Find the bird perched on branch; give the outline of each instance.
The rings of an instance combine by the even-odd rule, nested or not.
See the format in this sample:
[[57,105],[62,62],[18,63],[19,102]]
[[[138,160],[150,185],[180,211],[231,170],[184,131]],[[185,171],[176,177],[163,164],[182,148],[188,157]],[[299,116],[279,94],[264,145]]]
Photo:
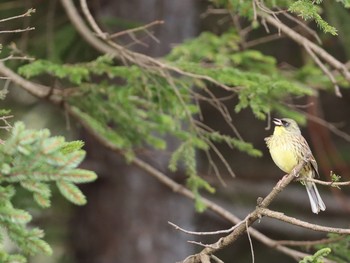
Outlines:
[[[274,120],[275,127],[273,135],[265,138],[268,147],[272,158],[275,164],[283,171],[290,174],[294,168],[302,161],[306,161],[306,163],[299,174],[301,179],[306,178],[314,178],[318,173],[318,169],[316,161],[305,138],[301,134],[301,132],[297,124],[294,120],[285,118],[281,119],[275,119]],[[306,187],[311,206],[312,212],[318,214],[318,212],[326,210],[326,207],[319,194],[318,190],[315,183],[305,180],[301,181]]]

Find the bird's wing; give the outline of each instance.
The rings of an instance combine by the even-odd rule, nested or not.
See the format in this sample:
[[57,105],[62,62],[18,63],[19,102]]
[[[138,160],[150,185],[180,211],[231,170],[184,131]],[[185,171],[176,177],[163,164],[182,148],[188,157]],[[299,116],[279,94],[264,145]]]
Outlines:
[[319,177],[318,166],[316,161],[306,140],[305,139],[301,134],[299,139],[300,141],[301,151],[300,149],[301,156],[302,158],[310,163],[317,176]]

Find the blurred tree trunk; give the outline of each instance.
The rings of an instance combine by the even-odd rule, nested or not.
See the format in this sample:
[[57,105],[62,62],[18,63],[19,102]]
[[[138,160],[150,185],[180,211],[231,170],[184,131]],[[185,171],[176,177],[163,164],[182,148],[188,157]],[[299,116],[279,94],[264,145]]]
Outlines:
[[[145,263],[172,262],[179,260],[191,254],[190,247],[186,242],[186,237],[177,233],[168,225],[166,221],[173,221],[187,228],[192,228],[193,206],[192,201],[186,201],[134,167],[128,166],[120,157],[97,144],[90,135],[83,132],[83,139],[86,143],[86,148],[88,156],[86,165],[98,172],[99,178],[97,183],[86,185],[83,190],[87,194],[88,202],[87,206],[76,208],[71,225],[71,245],[76,262],[89,263],[118,263],[141,262]],[[174,43],[182,42],[184,38],[194,37],[198,30],[195,25],[198,20],[198,11],[194,1],[182,0],[178,1],[169,0],[165,1],[149,0],[138,1],[132,0],[104,2],[99,11],[102,16],[116,17],[130,23],[138,22],[144,24],[156,20],[163,19],[166,24],[150,29],[159,40],[159,44],[149,37],[143,41],[144,45],[137,45],[132,49],[154,56],[160,56],[166,54]],[[153,152],[151,161],[161,169],[167,168],[167,158]],[[126,36],[120,40],[129,43],[134,41]],[[168,144],[172,144],[171,139]],[[93,166],[98,163],[98,167]]]

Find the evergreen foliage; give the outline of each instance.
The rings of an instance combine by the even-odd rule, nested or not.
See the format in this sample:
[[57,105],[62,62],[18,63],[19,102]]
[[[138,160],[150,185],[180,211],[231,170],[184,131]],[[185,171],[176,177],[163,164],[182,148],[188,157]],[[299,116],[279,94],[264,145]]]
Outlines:
[[[238,95],[237,103],[231,106],[236,113],[249,108],[258,119],[264,120],[268,114],[274,111],[303,123],[305,119],[303,115],[287,106],[284,102],[290,96],[313,95],[313,90],[309,87],[326,88],[331,86],[330,81],[319,68],[310,63],[298,70],[283,70],[279,68],[275,59],[256,50],[240,50],[240,36],[232,29],[219,36],[207,32],[174,48],[165,59],[166,63],[190,74],[186,76],[176,75],[167,70],[143,67],[135,65],[122,66],[110,56],[101,56],[90,62],[71,64],[61,64],[60,54],[68,50],[75,37],[70,26],[56,34],[58,52],[53,58],[54,62],[46,60],[38,60],[19,68],[18,72],[27,78],[34,78],[49,75],[73,87],[69,97],[65,98],[74,112],[101,136],[106,139],[124,154],[127,160],[132,160],[137,148],[148,147],[163,150],[168,148],[166,136],[170,135],[178,140],[180,146],[172,153],[169,163],[169,169],[174,172],[183,164],[189,188],[194,192],[196,211],[204,211],[206,207],[201,200],[201,189],[213,194],[216,190],[197,173],[196,150],[209,151],[214,143],[222,143],[254,157],[259,157],[263,153],[241,138],[227,135],[198,124],[197,116],[201,109],[194,99],[196,92],[208,95],[207,100],[212,99],[208,91],[220,88],[207,80],[189,76],[194,75],[207,76],[219,83],[232,88],[227,91]],[[0,148],[0,224],[19,248],[19,253],[12,255],[0,249],[0,262],[26,262],[25,255],[40,253],[51,254],[51,248],[43,239],[43,231],[36,228],[29,230],[27,226],[32,218],[28,212],[14,207],[10,199],[16,194],[14,183],[32,193],[35,202],[42,208],[50,207],[51,186],[54,182],[61,194],[72,203],[82,205],[86,203],[85,197],[76,184],[94,181],[97,176],[92,172],[77,168],[85,156],[82,141],[66,142],[63,137],[51,137],[48,130],[35,131],[26,129],[22,123],[17,123],[12,130],[12,134]],[[326,33],[336,35],[338,31],[321,17],[321,1],[301,0],[269,0],[264,2],[268,8],[284,7],[306,20],[314,21]],[[213,3],[236,13],[252,22],[253,27],[257,26],[252,1],[230,0],[212,0]],[[324,248],[299,262],[320,263],[330,252],[330,248]],[[345,245],[337,245],[331,249],[340,255],[345,252]],[[6,89],[0,92],[0,99],[6,95]],[[345,7],[350,5],[348,0],[342,0]],[[0,111],[4,115],[8,111]]]
[[324,263],[324,257],[328,256],[331,252],[331,249],[329,248],[323,248],[314,253],[314,254],[315,255],[307,256],[300,261],[298,262],[301,263]]
[[[77,86],[68,100],[74,112],[97,132],[122,152],[127,159],[131,160],[135,153],[135,149],[146,146],[162,150],[167,149],[166,136],[170,135],[178,139],[180,144],[171,157],[169,167],[173,171],[177,171],[179,161],[184,164],[188,185],[196,195],[196,208],[201,212],[204,208],[200,201],[200,188],[212,193],[214,189],[197,175],[195,150],[209,151],[213,143],[224,143],[231,147],[255,157],[261,156],[261,152],[240,138],[230,136],[205,128],[195,119],[200,109],[193,99],[195,95],[194,84],[203,95],[213,88],[208,81],[193,77],[173,77],[169,72],[133,66],[125,66],[117,65],[112,57],[102,56],[90,62],[77,64],[63,65],[44,60],[38,60],[21,67],[18,72],[29,79],[46,74]],[[176,47],[166,58],[167,63],[189,73],[208,76],[220,83],[232,87],[232,93],[238,93],[238,103],[232,107],[237,112],[249,107],[257,118],[264,119],[272,111],[280,112],[284,116],[292,117],[300,122],[304,121],[303,115],[291,109],[283,103],[286,96],[312,95],[312,89],[296,80],[297,72],[284,72],[279,69],[274,58],[255,50],[240,51],[239,46],[240,37],[231,30],[219,36],[206,32],[196,38]],[[225,164],[231,174],[231,168]]]
[[329,33],[333,35],[337,35],[337,31],[334,27],[329,25],[320,15],[320,9],[319,5],[322,1],[301,0],[297,0],[299,1],[295,1],[291,6],[290,4],[289,11],[290,11],[297,14],[307,21],[308,20],[314,20],[319,27],[326,33]]
[[90,171],[77,168],[85,156],[85,152],[81,149],[83,145],[82,141],[66,142],[63,137],[50,137],[50,133],[47,129],[41,130],[32,130],[26,129],[23,123],[17,121],[11,131],[11,135],[0,146],[0,226],[17,246],[19,250],[17,254],[8,254],[1,246],[0,251],[0,262],[14,263],[21,262],[26,262],[26,256],[41,253],[50,255],[52,252],[50,246],[43,240],[44,232],[37,228],[28,228],[27,224],[31,222],[32,216],[26,211],[15,207],[11,200],[16,193],[15,185],[19,186],[32,193],[34,201],[41,207],[45,208],[50,206],[50,202],[51,194],[50,185],[55,182],[62,195],[75,204],[82,205],[86,203],[86,198],[75,184],[90,182],[96,179],[96,174]]
[[348,0],[337,0],[337,2],[341,2],[344,6],[346,8],[350,8],[350,1]]
[[346,263],[350,262],[350,255],[349,251],[350,237],[349,235],[343,235],[329,233],[328,236],[329,238],[334,239],[334,242],[326,245],[317,245],[316,248],[321,250],[324,249],[331,249],[332,253],[329,254],[328,258],[338,263]]
[[[329,23],[322,18],[320,14],[322,11],[321,5],[323,1],[301,0],[296,1],[286,0],[269,0],[264,2],[265,6],[272,9],[277,8],[288,8],[288,12],[289,11],[296,14],[301,17],[306,21],[311,20],[315,22],[324,33],[329,33],[333,35],[337,35],[337,29],[329,24]],[[225,8],[244,17],[245,17],[249,20],[253,21],[253,26],[257,27],[257,22],[254,18],[254,10],[252,1],[230,0],[211,0],[217,6]],[[350,7],[349,0],[339,0],[346,8]],[[261,2],[260,5],[264,5]]]
[[[188,179],[188,185],[196,194],[196,206],[199,210],[203,210],[200,204],[199,192],[201,188],[213,193],[213,188],[197,175],[196,166],[195,149],[209,151],[209,141],[226,143],[231,147],[245,152],[253,156],[261,156],[261,152],[253,147],[250,143],[215,132],[210,132],[196,125],[194,119],[199,110],[199,106],[192,101],[192,86],[195,80],[187,78],[174,78],[169,75],[163,76],[161,72],[157,72],[141,68],[137,66],[123,66],[115,65],[113,58],[106,56],[102,56],[91,62],[74,65],[61,65],[42,60],[38,60],[19,69],[19,73],[27,77],[35,77],[45,73],[72,83],[79,86],[73,96],[69,98],[69,102],[72,106],[75,113],[123,153],[127,159],[133,158],[135,148],[147,146],[163,150],[168,147],[164,136],[171,135],[179,139],[180,145],[171,158],[170,167],[172,171],[176,171],[178,161],[183,162]],[[102,75],[104,80],[100,82],[94,80]],[[185,65],[191,65],[188,61]],[[80,97],[84,95],[84,101]]]
[[[73,64],[59,64],[44,60],[39,60],[21,67],[18,72],[27,78],[32,78],[46,74],[77,86],[71,97],[67,98],[74,112],[97,132],[123,153],[127,160],[131,160],[135,153],[135,149],[146,146],[162,150],[167,149],[166,136],[171,135],[179,140],[179,146],[172,155],[169,165],[170,170],[177,171],[179,161],[183,166],[188,177],[188,185],[195,194],[197,211],[205,209],[200,202],[200,188],[212,193],[214,189],[197,175],[195,154],[196,150],[209,151],[214,143],[223,143],[255,157],[261,156],[261,152],[239,137],[232,137],[199,125],[196,116],[201,111],[194,99],[196,93],[206,94],[208,100],[212,100],[209,89],[217,88],[205,80],[196,77],[172,76],[172,73],[165,70],[142,67],[136,65],[128,66],[118,65],[111,56],[102,56],[90,62]],[[217,82],[232,88],[231,92],[238,94],[238,103],[232,106],[236,113],[249,108],[257,118],[264,120],[273,110],[283,116],[295,119],[300,123],[304,123],[305,119],[303,115],[287,106],[283,101],[289,96],[311,95],[314,91],[308,86],[317,85],[319,89],[332,86],[327,77],[316,67],[310,64],[299,70],[281,70],[273,57],[267,56],[256,50],[240,50],[240,38],[234,30],[230,30],[219,36],[207,32],[174,48],[166,58],[166,63],[190,74],[208,76]],[[266,5],[273,7],[277,5],[289,6],[292,11],[302,15],[306,19],[314,19],[324,31],[334,33],[331,27],[318,15],[320,2],[302,1],[267,1]],[[218,0],[213,3],[233,10],[249,19],[253,19],[252,2],[229,0]],[[200,91],[193,90],[195,85]],[[231,174],[231,168],[225,164]]]
[[274,110],[290,117],[298,115],[297,119],[302,119],[301,115],[292,111],[280,102],[288,95],[311,95],[313,90],[291,77],[286,77],[289,75],[295,76],[297,72],[283,72],[277,66],[274,57],[267,56],[256,50],[251,50],[239,51],[239,38],[234,31],[229,31],[219,36],[207,32],[202,34],[195,39],[190,40],[175,48],[167,58],[182,69],[193,73],[209,76],[221,83],[238,88],[239,103],[234,106],[236,112],[249,107],[253,112],[257,118],[264,119],[268,113]]

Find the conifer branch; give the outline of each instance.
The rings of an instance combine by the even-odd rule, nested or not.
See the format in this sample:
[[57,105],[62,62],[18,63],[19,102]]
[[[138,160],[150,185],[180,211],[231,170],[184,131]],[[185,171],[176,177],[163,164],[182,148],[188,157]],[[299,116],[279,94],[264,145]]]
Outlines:
[[[61,192],[67,199],[76,204],[81,205],[86,203],[85,197],[75,184],[90,182],[96,179],[96,174],[93,172],[77,168],[80,164],[85,156],[85,152],[81,149],[84,143],[78,141],[72,142],[66,142],[63,137],[50,137],[50,133],[47,129],[41,130],[32,130],[26,129],[23,123],[16,122],[12,128],[10,136],[0,144],[0,159],[1,163],[0,172],[0,224],[5,228],[8,235],[20,249],[20,253],[31,255],[42,253],[50,255],[52,252],[51,247],[42,239],[45,233],[41,230],[36,228],[28,230],[27,225],[32,219],[31,215],[26,211],[16,208],[12,203],[11,198],[17,193],[13,185],[18,184],[24,189],[32,193],[34,201],[40,206],[44,208],[49,207],[51,195],[50,182],[56,182]],[[0,250],[1,255],[7,255],[1,248]],[[69,192],[66,190],[68,184]]]
[[[196,259],[188,262],[198,262],[198,258],[214,253],[218,250],[234,242],[240,235],[244,233],[246,226],[241,219],[206,198],[201,198],[201,200],[207,208],[213,211],[233,224],[240,224],[229,236],[225,238],[225,242],[216,245],[214,250],[205,251],[188,258],[188,260]],[[183,186],[178,184],[161,172],[141,159],[135,157],[131,159],[131,163],[137,166],[141,169],[157,179],[157,180],[177,193],[185,196],[191,199],[195,199],[193,192]],[[298,258],[299,259],[308,255],[308,254],[280,245],[274,240],[269,238],[253,228],[250,228],[250,235],[261,242],[268,246],[294,258]],[[0,72],[5,75],[11,77],[15,83],[21,86],[26,90],[31,87],[29,90],[36,96],[43,99],[47,98],[47,94],[43,91],[47,90],[47,86],[38,85],[26,80],[22,81],[22,78],[15,73],[9,70],[3,70],[4,64],[0,65]],[[69,104],[63,102],[64,108],[84,126],[102,145],[118,153],[121,153],[117,147],[113,143],[102,136],[85,121],[81,117]],[[267,206],[284,187],[295,177],[284,176],[278,186],[278,187],[271,192],[259,206]],[[250,226],[253,222],[259,218],[259,214],[256,210],[247,217],[248,226]],[[57,101],[51,97],[48,97],[48,100]],[[65,193],[66,193],[65,189],[60,189]]]
[[45,99],[45,98],[56,104],[60,103],[62,100],[62,96],[63,94],[61,90],[59,90],[45,86],[41,84],[36,84],[31,81],[29,81],[17,74],[7,67],[6,67],[2,61],[0,61],[0,74],[6,77],[16,84],[23,88],[31,94],[39,98]]
[[328,77],[332,83],[333,84],[336,96],[341,97],[342,97],[342,95],[340,91],[340,89],[335,78],[332,73],[322,62],[317,56],[309,47],[308,45],[304,44],[304,47],[307,52],[315,62]]
[[[222,88],[233,92],[237,90],[220,82],[209,76],[189,72],[144,55],[132,52],[101,36],[106,33],[103,33],[96,23],[92,26],[102,39],[97,38],[86,26],[76,10],[71,0],[61,0],[64,6],[68,15],[78,30],[89,43],[102,52],[107,54],[111,54],[126,62],[130,62],[145,68],[155,71],[164,76],[170,76],[169,72],[175,72],[182,75],[207,81],[215,84]],[[292,181],[297,170],[302,168],[303,164],[297,167],[295,172],[285,176],[282,180],[258,206],[245,220],[241,220],[235,216],[214,203],[204,198],[202,200],[206,206],[231,222],[238,225],[230,234],[222,238],[217,242],[208,246],[201,252],[188,258],[185,262],[208,262],[214,253],[233,242],[247,230],[247,228],[260,218],[261,213],[273,201],[277,194],[281,191]],[[54,103],[58,103],[63,101],[63,94],[56,90],[48,87],[30,82],[18,76],[7,68],[1,62],[0,67],[0,72],[11,79],[16,83],[36,96],[42,98],[46,98]],[[134,157],[129,160],[135,165],[147,172],[169,188],[191,199],[195,199],[195,195],[188,189],[178,184],[150,165],[137,157]],[[268,246],[273,247],[277,250],[296,258],[300,258],[307,255],[301,252],[293,250],[281,245],[270,239],[254,229],[250,228],[249,232],[251,236],[259,240]],[[110,141],[109,141],[95,130],[75,111],[73,107],[63,102],[65,109],[78,119],[88,131],[90,131],[100,143],[116,152],[121,151]],[[73,184],[57,181],[57,185],[61,191],[67,198],[80,204],[85,202],[83,197]],[[307,42],[308,47],[316,54],[322,58],[328,63],[343,73],[346,78],[348,69],[343,69],[340,62],[330,58],[328,53],[321,55]],[[25,187],[33,192],[40,188],[46,193],[44,185],[39,184],[33,185],[24,183]],[[280,24],[278,20],[272,22],[268,19],[277,19],[271,16],[264,16],[264,20],[273,25],[276,21]],[[78,181],[82,179],[79,175],[79,170],[74,173],[66,176],[73,176]],[[37,200],[45,199],[47,195],[37,197]],[[304,39],[301,40],[300,44],[304,44]],[[296,38],[298,36],[288,32]],[[284,29],[280,29],[287,35]],[[91,17],[86,20],[94,19]],[[44,201],[43,206],[47,205]],[[327,59],[333,63],[332,65]],[[86,4],[86,1],[81,1]]]
[[[324,60],[328,64],[341,73],[348,82],[350,82],[350,72],[347,68],[346,65],[337,60],[337,59],[328,53],[323,49],[308,39],[299,34],[283,23],[279,20],[272,16],[263,12],[258,12],[258,16],[259,16],[267,22],[279,30],[286,35],[291,39],[298,43],[302,46],[307,47],[316,55]],[[338,95],[340,94],[335,94]]]
[[[117,44],[113,41],[109,39],[103,41],[96,37],[94,33],[88,28],[71,0],[60,0],[68,16],[72,23],[85,40],[100,52],[117,57],[125,63],[129,62],[151,70],[158,72],[161,76],[163,71],[168,71],[192,78],[204,80],[216,85],[227,91],[237,91],[236,87],[231,87],[224,84],[207,75],[197,74],[185,71],[177,67],[168,64],[156,59],[139,53],[133,52]],[[95,20],[91,21],[93,17],[88,15],[91,13],[85,7],[83,10],[88,21],[93,24],[97,31],[95,33],[100,36],[104,36],[105,34],[98,26]]]
[[[174,192],[182,195],[190,199],[194,200],[195,196],[192,191],[177,183],[160,171],[146,162],[136,157],[135,157],[130,160],[132,164],[133,164],[149,174],[151,176],[155,178],[161,183],[169,188]],[[309,255],[308,254],[277,244],[275,240],[271,239],[253,228],[250,228],[250,235],[267,246],[287,255],[291,257],[299,259]],[[74,108],[71,107],[65,103],[66,110],[81,123],[84,128],[95,137],[95,139],[107,148],[119,154],[121,153],[116,146],[110,141],[103,137],[90,126],[87,122],[80,118],[80,115],[75,112]],[[243,225],[243,231],[241,228],[242,234],[246,227],[242,220],[235,215],[213,202],[202,196],[201,200],[206,207],[219,215],[233,224],[238,224],[237,228]],[[273,190],[273,194],[268,196],[265,200],[264,204],[266,205],[270,203],[274,198],[282,189],[278,188]],[[280,181],[278,185],[284,187],[295,178],[289,175],[288,180],[283,177]],[[296,168],[295,172],[299,171]],[[192,258],[191,255],[188,259]]]

